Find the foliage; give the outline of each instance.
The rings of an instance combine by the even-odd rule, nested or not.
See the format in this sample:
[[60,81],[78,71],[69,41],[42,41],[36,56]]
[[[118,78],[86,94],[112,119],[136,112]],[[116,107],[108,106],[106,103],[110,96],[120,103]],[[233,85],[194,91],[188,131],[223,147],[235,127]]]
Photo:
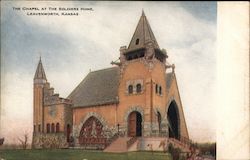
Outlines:
[[66,138],[65,138],[63,134],[39,134],[41,135],[37,135],[34,139],[34,142],[33,147],[36,148],[66,148],[67,146]]
[[84,160],[82,159],[91,160],[139,160],[170,160],[170,155],[162,152],[154,152],[153,155],[149,152],[139,152],[117,153],[107,153],[100,151],[95,151],[76,149],[52,149],[48,150],[42,149],[32,149],[28,150],[0,150],[0,158],[6,159],[9,160],[35,160],[33,159],[40,160],[45,160],[43,159],[50,160]]
[[212,155],[214,158],[216,155],[216,143],[197,143],[195,144],[198,149],[199,149],[200,153],[200,154],[205,155]]
[[18,141],[21,143],[22,149],[27,149],[28,145],[28,133],[26,133],[22,136],[24,137],[18,138]]
[[179,160],[181,156],[180,157],[181,153],[181,150],[179,148],[175,148],[170,142],[168,149],[169,152],[172,156],[173,160]]

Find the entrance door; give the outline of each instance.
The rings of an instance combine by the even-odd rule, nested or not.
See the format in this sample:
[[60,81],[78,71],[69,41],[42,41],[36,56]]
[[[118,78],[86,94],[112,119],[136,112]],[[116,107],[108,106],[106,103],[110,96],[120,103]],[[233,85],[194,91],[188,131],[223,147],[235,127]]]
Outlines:
[[129,115],[128,122],[128,136],[132,137],[141,136],[142,134],[142,123],[141,125],[142,119],[141,114],[138,112],[133,112]]
[[136,112],[132,112],[129,117],[129,121],[128,119],[129,122],[129,126],[128,124],[129,129],[128,136],[132,137],[136,136]]

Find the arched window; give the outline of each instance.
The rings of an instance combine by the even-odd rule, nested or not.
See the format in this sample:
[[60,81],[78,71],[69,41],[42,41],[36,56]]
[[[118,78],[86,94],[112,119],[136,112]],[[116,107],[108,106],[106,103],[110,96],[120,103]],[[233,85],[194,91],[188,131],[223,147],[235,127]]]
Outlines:
[[160,85],[159,90],[159,94],[162,95],[162,87]]
[[54,123],[52,123],[51,128],[51,133],[54,133],[55,131],[55,127]]
[[51,124],[47,123],[47,128],[46,126],[47,133],[50,133],[50,125]]
[[155,89],[156,95],[158,92],[158,84],[156,84]]
[[56,125],[56,133],[58,133],[60,129],[60,126],[58,122]]
[[133,93],[133,87],[134,86],[130,85],[128,87],[128,93],[131,94]]
[[41,125],[39,123],[38,128],[38,132],[41,132]]
[[66,132],[67,136],[67,142],[69,142],[70,138],[71,129],[70,124],[67,124]]
[[137,84],[136,87],[136,92],[139,93],[141,92],[141,84]]
[[136,45],[140,44],[139,43],[139,39],[136,39]]
[[34,125],[34,132],[36,132],[36,125]]
[[161,115],[159,111],[157,111],[157,117],[159,129],[159,133],[161,133]]

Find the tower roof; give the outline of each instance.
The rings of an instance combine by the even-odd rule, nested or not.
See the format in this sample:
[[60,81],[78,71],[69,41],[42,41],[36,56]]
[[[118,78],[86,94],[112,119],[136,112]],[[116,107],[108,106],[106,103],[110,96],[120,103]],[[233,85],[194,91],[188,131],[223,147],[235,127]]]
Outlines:
[[42,79],[47,80],[46,77],[44,69],[42,64],[41,57],[40,57],[38,65],[36,71],[34,78],[35,79]]
[[135,31],[129,45],[128,49],[131,50],[143,47],[145,47],[147,43],[151,41],[153,44],[154,48],[159,48],[158,44],[154,35],[147,19],[144,13],[144,11],[142,11],[142,14],[138,23]]

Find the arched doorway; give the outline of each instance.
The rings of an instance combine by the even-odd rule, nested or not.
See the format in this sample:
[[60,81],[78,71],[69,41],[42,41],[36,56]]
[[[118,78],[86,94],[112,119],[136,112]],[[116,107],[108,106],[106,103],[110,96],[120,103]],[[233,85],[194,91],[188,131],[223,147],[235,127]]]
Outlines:
[[142,116],[139,112],[135,111],[133,112],[131,112],[128,117],[128,136],[133,137],[137,137],[142,136]]
[[172,101],[169,106],[168,109],[167,115],[168,119],[168,126],[169,136],[170,138],[174,138],[180,140],[180,129],[179,114],[177,105],[175,101]]

